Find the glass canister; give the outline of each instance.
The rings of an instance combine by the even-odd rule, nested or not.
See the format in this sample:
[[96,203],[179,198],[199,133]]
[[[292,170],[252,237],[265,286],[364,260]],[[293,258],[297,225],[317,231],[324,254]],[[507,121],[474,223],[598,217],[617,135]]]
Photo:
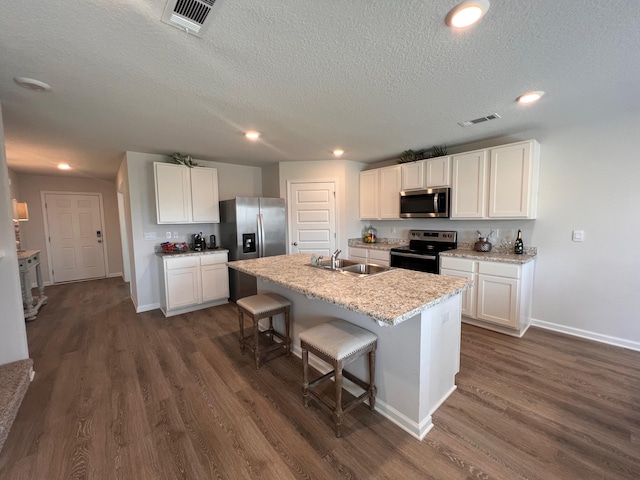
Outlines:
[[371,225],[364,227],[363,234],[363,242],[366,243],[376,243],[377,241],[377,229],[375,228]]

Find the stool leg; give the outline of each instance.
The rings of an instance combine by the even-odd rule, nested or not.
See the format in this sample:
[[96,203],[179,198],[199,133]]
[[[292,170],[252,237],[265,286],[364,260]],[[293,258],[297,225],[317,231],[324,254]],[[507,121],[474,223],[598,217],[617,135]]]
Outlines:
[[308,391],[309,387],[308,362],[308,350],[303,348],[302,347],[301,353],[302,351],[303,376],[303,387],[302,391],[303,395],[303,403],[305,408],[308,407],[309,401],[309,395]]
[[371,350],[369,353],[369,404],[370,410],[374,411],[375,405],[376,394],[375,379],[375,350]]
[[291,356],[291,349],[290,326],[290,312],[288,308],[285,312],[285,346],[286,354],[287,356]]
[[269,319],[269,330],[271,344],[273,344],[274,340],[274,336],[273,334],[274,330],[273,325],[273,316],[270,316]]
[[239,339],[241,354],[244,354],[245,349],[244,336],[244,316],[242,311],[238,311],[239,323]]
[[334,416],[335,425],[336,437],[341,437],[342,435],[341,427],[344,413],[342,407],[342,397],[343,375],[342,371],[343,369],[343,364],[340,360],[334,365],[335,375],[335,401],[336,403],[333,416]]
[[254,350],[255,362],[256,370],[258,370],[260,366],[260,357],[261,351],[259,345],[259,336],[260,332],[259,327],[259,320],[254,317],[254,346],[255,346]]

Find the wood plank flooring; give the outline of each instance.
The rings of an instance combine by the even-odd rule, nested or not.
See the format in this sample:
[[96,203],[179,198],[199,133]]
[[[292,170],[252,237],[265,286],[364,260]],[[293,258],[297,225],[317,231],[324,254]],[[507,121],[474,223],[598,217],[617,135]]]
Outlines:
[[46,288],[49,302],[26,328],[36,374],[0,456],[0,479],[321,479],[616,479],[640,479],[640,353],[531,328],[522,340],[463,325],[461,365],[456,391],[434,415],[435,427],[421,443],[363,404],[345,417],[344,437],[336,440],[330,417],[316,405],[304,410],[301,398],[301,363],[297,357],[273,359],[256,372],[251,355],[239,355],[235,306],[227,305],[165,319],[159,310],[135,315],[126,284],[115,278]]

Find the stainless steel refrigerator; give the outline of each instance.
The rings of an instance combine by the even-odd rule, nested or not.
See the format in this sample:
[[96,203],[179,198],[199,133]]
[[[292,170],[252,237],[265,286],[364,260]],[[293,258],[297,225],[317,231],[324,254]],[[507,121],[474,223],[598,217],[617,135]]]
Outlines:
[[[221,246],[229,249],[229,260],[240,260],[286,254],[286,233],[285,200],[280,198],[250,197],[236,197],[235,199],[220,201],[220,213],[221,219],[220,228]],[[229,268],[230,297],[232,301],[257,293],[256,278]]]

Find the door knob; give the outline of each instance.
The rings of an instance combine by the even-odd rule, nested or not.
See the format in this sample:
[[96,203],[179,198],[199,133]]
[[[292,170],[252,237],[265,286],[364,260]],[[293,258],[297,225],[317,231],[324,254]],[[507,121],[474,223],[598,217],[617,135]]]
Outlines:
[[298,244],[298,242],[292,242],[293,247],[294,246],[297,246]]

